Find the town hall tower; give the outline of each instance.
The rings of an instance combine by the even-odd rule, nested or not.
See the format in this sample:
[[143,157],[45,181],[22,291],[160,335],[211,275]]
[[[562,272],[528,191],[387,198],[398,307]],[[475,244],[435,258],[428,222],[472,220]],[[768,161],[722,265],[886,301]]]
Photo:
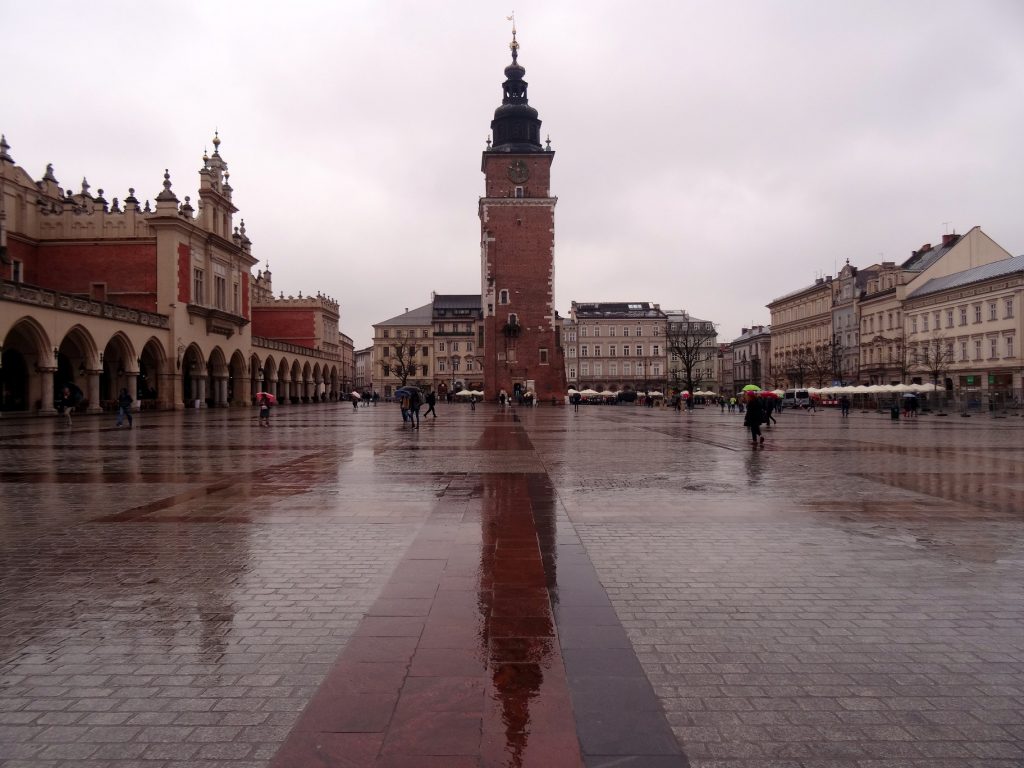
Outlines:
[[481,270],[484,317],[484,377],[487,400],[495,400],[502,389],[511,395],[530,391],[545,404],[556,397],[560,403],[566,392],[564,363],[554,305],[554,211],[557,200],[550,192],[550,170],[554,154],[549,142],[541,146],[539,112],[528,104],[525,68],[518,63],[518,45],[513,27],[512,62],[505,70],[502,105],[496,109],[491,125],[492,136],[482,157],[482,170],[485,176],[485,194],[478,203],[481,226]]

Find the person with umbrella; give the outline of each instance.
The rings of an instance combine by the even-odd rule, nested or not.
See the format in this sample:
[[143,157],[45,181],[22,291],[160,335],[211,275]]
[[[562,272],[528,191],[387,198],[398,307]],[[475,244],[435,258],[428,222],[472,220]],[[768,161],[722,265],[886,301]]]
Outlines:
[[257,400],[259,408],[259,413],[258,422],[259,426],[263,426],[270,427],[269,419],[272,397],[269,393],[261,392],[257,396]]
[[752,448],[756,448],[760,445],[763,446],[764,442],[764,437],[761,433],[760,427],[763,421],[764,413],[762,400],[758,396],[759,388],[749,389],[754,385],[747,385],[743,390],[747,402],[745,411],[744,426],[751,430]]

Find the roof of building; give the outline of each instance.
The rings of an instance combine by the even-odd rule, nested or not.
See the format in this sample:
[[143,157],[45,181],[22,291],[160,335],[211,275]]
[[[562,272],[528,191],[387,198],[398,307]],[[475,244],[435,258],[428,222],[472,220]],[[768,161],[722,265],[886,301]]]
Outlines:
[[710,321],[692,316],[692,315],[685,310],[661,310],[670,322],[680,322],[679,317],[685,318],[685,322],[696,323],[706,323]]
[[771,336],[771,325],[766,326],[755,326],[752,328],[743,329],[743,332],[730,343],[732,344],[743,343],[760,336]]
[[433,301],[433,309],[481,309],[481,294],[435,294]]
[[573,302],[573,309],[577,318],[598,319],[617,319],[628,318],[651,319],[660,318],[664,316],[660,309],[655,305],[649,302]]
[[827,288],[831,289],[833,278],[832,276],[827,276],[823,278],[817,278],[813,284],[805,286],[799,289],[790,292],[774,299],[766,306],[770,307],[778,302],[786,300],[817,289]]
[[914,251],[909,259],[899,265],[901,269],[913,272],[922,272],[932,265],[959,243],[964,235],[952,235],[941,246],[933,247],[929,244],[918,251]]
[[1024,272],[1024,255],[1001,260],[930,280],[907,296],[910,299],[1002,276],[1020,272]]
[[430,326],[432,323],[433,304],[427,304],[423,306],[404,313],[400,315],[384,321],[374,324],[374,326]]

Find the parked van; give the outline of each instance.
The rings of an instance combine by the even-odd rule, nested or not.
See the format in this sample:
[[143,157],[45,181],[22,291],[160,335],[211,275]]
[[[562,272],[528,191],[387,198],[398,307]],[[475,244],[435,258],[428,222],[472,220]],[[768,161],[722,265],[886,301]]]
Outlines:
[[805,408],[809,407],[811,402],[809,390],[803,389],[788,389],[784,391],[783,400],[783,407],[800,408]]

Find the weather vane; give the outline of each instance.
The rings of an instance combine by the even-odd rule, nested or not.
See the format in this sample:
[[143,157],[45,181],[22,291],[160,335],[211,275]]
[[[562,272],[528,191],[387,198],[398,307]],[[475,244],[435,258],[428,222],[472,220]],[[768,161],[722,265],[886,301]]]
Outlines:
[[516,59],[519,46],[516,40],[516,31],[514,10],[511,15],[505,18],[512,23],[512,33],[513,37],[510,47],[514,61]]

